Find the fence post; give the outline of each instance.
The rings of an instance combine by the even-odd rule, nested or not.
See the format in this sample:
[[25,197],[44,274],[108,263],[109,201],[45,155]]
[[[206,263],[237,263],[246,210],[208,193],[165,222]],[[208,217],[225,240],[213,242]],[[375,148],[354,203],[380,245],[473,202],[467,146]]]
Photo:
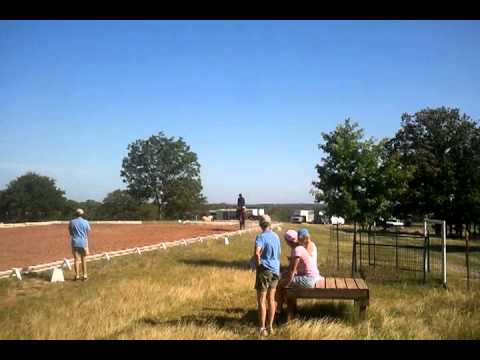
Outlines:
[[396,229],[395,238],[395,256],[396,270],[398,270],[398,239],[398,228]]
[[361,273],[362,265],[362,232],[360,232],[359,250],[360,259],[359,264],[359,269]]
[[470,233],[468,229],[467,228],[465,232],[466,246],[466,261],[467,279],[467,290],[470,290],[470,280],[469,261],[469,237]]
[[357,224],[355,220],[354,222],[354,231],[353,240],[352,259],[352,267],[351,272],[352,277],[354,277],[354,272],[356,272],[356,233],[356,226]]
[[376,226],[374,229],[374,235],[373,252],[373,265],[375,269],[376,261]]
[[337,253],[337,272],[339,269],[339,225],[337,221],[336,228],[336,237]]
[[447,267],[446,248],[446,222],[442,220],[442,232],[441,230],[442,236],[443,260],[442,264],[443,276],[443,285],[446,289],[447,287]]
[[423,259],[423,282],[425,285],[426,281],[426,273],[428,269],[427,252],[428,242],[428,238],[425,231],[424,236],[424,240]]

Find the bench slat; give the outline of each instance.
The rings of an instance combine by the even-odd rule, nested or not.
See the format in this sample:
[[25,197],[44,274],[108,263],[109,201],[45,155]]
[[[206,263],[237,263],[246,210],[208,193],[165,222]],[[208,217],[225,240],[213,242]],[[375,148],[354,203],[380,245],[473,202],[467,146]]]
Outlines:
[[326,278],[326,289],[336,289],[335,280],[335,278]]
[[356,278],[355,281],[359,289],[368,289],[368,288],[364,280],[360,278]]
[[350,278],[346,278],[345,281],[348,289],[358,289],[358,287],[354,280],[355,279]]
[[316,288],[325,289],[325,279],[324,279],[317,281],[315,287]]
[[336,287],[339,289],[347,289],[346,282],[345,284],[345,279],[343,278],[335,278]]

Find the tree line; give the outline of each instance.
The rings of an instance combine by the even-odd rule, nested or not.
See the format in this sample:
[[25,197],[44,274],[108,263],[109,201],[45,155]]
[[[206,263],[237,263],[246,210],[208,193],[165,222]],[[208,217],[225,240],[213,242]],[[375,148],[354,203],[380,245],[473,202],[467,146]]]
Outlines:
[[392,138],[385,138],[377,141],[372,138],[365,138],[359,124],[349,119],[338,125],[334,131],[322,134],[323,141],[319,146],[325,155],[316,167],[318,178],[313,184],[313,193],[317,201],[326,203],[328,214],[345,216],[349,221],[364,226],[370,226],[376,221],[394,216],[404,219],[422,220],[426,217],[446,220],[450,235],[453,231],[460,237],[464,228],[476,233],[480,215],[480,127],[478,123],[456,108],[441,107],[424,109],[413,114],[404,113],[401,118],[401,127]]
[[192,218],[203,211],[206,199],[202,194],[202,186],[200,176],[200,166],[196,155],[182,138],[167,137],[161,132],[146,139],[139,139],[128,145],[128,154],[123,160],[120,174],[127,187],[126,190],[117,189],[108,194],[101,202],[90,200],[79,202],[66,198],[63,190],[57,187],[55,179],[30,172],[11,181],[4,190],[0,191],[0,222],[15,222],[66,219],[72,216],[76,208],[83,208],[88,218],[98,220],[121,220],[140,219],[147,220]]
[[[480,125],[457,108],[439,107],[402,115],[400,128],[393,137],[380,139],[366,138],[359,124],[349,119],[338,125],[334,131],[321,134],[323,141],[319,146],[325,155],[316,167],[318,177],[313,183],[312,193],[316,201],[326,207],[327,215],[344,216],[348,221],[367,227],[380,220],[395,217],[420,221],[426,217],[447,220],[450,234],[454,231],[461,236],[464,226],[476,233],[480,211]],[[161,132],[146,139],[139,139],[128,145],[128,155],[123,159],[120,174],[126,186],[125,190],[118,189],[110,193],[100,202],[92,200],[77,202],[66,198],[64,191],[56,186],[54,179],[34,173],[28,173],[10,182],[5,189],[0,191],[0,222],[10,222],[64,219],[71,217],[75,208],[83,207],[89,218],[121,220],[138,219],[190,219],[208,212],[209,207],[203,194],[198,158],[182,138],[167,137]],[[290,213],[288,208],[265,203],[265,211],[286,222]]]

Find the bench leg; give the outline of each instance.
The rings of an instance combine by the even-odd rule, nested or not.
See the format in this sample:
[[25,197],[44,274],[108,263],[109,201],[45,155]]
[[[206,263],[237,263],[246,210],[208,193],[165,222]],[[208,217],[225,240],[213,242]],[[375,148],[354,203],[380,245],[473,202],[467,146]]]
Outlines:
[[359,314],[359,319],[364,320],[366,315],[366,311],[368,306],[368,299],[359,299],[361,300],[356,300],[354,301],[356,309],[357,308],[358,308]]
[[295,318],[297,311],[297,299],[294,297],[287,297],[287,322]]

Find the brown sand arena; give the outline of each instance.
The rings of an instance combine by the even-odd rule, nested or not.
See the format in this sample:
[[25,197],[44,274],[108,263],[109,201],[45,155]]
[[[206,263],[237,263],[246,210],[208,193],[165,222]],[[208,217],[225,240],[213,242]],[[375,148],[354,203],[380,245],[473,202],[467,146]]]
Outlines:
[[[26,267],[59,260],[72,257],[68,225],[48,225],[46,226],[38,226],[14,228],[0,228],[0,271],[8,270],[14,267]],[[222,224],[201,225],[189,224],[166,224],[93,224],[91,234],[89,238],[89,249],[91,255],[99,253],[149,245],[165,242],[238,230],[238,226]]]

